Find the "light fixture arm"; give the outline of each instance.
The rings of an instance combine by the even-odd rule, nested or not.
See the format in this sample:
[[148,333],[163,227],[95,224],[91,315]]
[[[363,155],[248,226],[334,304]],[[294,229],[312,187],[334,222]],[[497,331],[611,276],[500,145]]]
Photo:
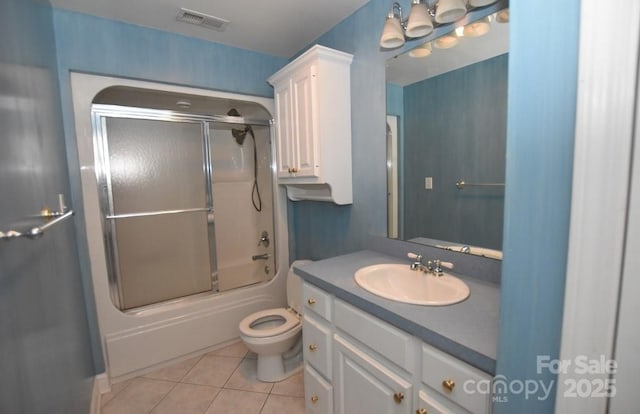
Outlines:
[[408,20],[403,18],[403,14],[401,5],[400,5],[397,1],[392,4],[391,10],[390,8],[387,18],[395,18],[399,21],[402,28],[406,30],[406,25],[407,21]]

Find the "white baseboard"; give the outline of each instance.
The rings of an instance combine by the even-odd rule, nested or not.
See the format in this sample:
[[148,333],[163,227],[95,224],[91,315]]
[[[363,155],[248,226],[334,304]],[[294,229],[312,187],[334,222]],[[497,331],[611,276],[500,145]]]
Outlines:
[[[90,406],[90,414],[100,414],[101,402],[101,394],[109,391],[109,385],[108,378],[105,372],[94,377],[93,382],[91,403]],[[102,390],[106,383],[107,391],[102,391]]]

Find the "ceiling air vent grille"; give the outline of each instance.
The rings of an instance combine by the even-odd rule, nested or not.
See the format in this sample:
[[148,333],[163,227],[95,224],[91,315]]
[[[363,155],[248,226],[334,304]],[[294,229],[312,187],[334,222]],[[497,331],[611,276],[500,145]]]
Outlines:
[[199,12],[183,8],[181,8],[178,14],[177,19],[179,21],[195,25],[222,32],[231,21],[224,19],[209,15]]

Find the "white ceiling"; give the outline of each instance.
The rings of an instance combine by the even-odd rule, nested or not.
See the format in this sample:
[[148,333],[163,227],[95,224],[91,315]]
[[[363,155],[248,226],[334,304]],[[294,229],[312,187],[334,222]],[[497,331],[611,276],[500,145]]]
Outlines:
[[[241,48],[277,56],[290,57],[369,1],[367,0],[229,0],[225,1],[217,0],[51,0],[55,7],[186,35]],[[176,21],[176,17],[181,7],[232,21],[224,32],[220,32]]]
[[506,23],[498,23],[493,20],[491,30],[485,36],[473,38],[461,38],[458,45],[450,49],[438,49],[434,47],[431,55],[424,58],[416,58],[410,57],[408,52],[390,59],[386,63],[386,81],[397,85],[404,86],[482,61],[508,52],[509,47],[508,34],[510,26]]

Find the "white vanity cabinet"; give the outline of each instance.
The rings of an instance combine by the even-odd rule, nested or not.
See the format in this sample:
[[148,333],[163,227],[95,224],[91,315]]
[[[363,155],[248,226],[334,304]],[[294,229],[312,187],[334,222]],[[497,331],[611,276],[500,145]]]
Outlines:
[[288,197],[293,200],[309,199],[323,201],[332,201],[338,204],[352,204],[350,66],[353,55],[316,45],[269,78],[269,83],[273,85],[276,110],[275,117],[275,133],[278,183],[287,186]]
[[[435,348],[416,337],[385,322],[306,282],[303,287],[305,306],[304,324],[303,328],[305,371],[305,393],[307,413],[340,414],[364,413],[381,414],[491,414],[491,395],[478,392],[491,383],[491,376]],[[483,381],[485,386],[477,387]]]
[[304,282],[303,287],[303,299],[304,312],[303,321],[303,354],[304,360],[305,408],[307,414],[332,414],[334,402],[332,382],[332,353],[333,349],[331,341],[332,329],[331,325],[333,301],[332,295]]

